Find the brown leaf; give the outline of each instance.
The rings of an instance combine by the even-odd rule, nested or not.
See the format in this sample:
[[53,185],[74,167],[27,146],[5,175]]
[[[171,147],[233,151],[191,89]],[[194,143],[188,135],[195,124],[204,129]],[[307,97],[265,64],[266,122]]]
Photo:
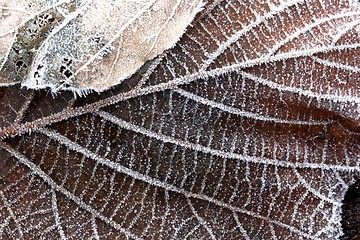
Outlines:
[[5,239],[87,239],[301,239],[337,239],[343,234],[341,208],[346,190],[360,177],[359,120],[360,39],[359,32],[360,11],[355,1],[311,1],[282,2],[242,1],[208,1],[176,46],[143,66],[139,71],[117,86],[100,94],[90,94],[85,97],[76,97],[70,92],[62,92],[54,96],[46,90],[39,91],[20,89],[18,85],[0,88],[0,139],[0,232]]

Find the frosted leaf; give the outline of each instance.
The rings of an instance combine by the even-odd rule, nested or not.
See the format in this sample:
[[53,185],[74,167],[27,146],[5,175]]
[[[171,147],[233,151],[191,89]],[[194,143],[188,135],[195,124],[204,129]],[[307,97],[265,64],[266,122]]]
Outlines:
[[[17,35],[8,33],[3,36],[5,42],[0,44],[3,53],[1,57],[5,61],[1,76],[6,80],[11,79],[15,82],[21,82],[22,86],[36,89],[49,87],[54,91],[69,89],[80,92],[88,90],[102,91],[118,84],[131,75],[146,62],[174,45],[179,39],[202,5],[202,1],[174,0],[142,1],[124,0],[120,1],[106,0],[99,1],[71,1],[55,2],[48,6],[49,2],[44,1],[41,11],[20,26],[6,26]],[[13,25],[20,24],[20,14],[24,15],[26,6],[31,3],[25,1],[16,3],[20,13],[13,13],[16,9],[10,9],[6,3],[2,9],[6,21],[15,21]],[[8,25],[5,21],[1,25]]]
[[[360,182],[359,114],[360,94],[360,37],[358,29],[360,14],[357,1],[335,0],[248,1],[208,0],[176,44],[142,66],[128,78],[100,94],[95,92],[81,98],[69,91],[59,91],[54,97],[47,89],[31,90],[14,85],[0,88],[0,239],[247,239],[332,239],[351,238],[347,226],[357,224],[344,218],[344,214],[356,216],[356,206],[350,210],[344,202],[345,193],[356,181],[355,190]],[[66,22],[66,12],[69,2],[56,2],[60,5],[52,11],[53,21],[47,22],[43,27],[74,26]],[[63,74],[68,75],[76,59],[64,56],[61,60]],[[87,19],[89,29],[107,32],[95,20]],[[106,67],[105,55],[92,62],[87,67]],[[40,76],[47,73],[45,64],[36,71]],[[95,46],[100,39],[94,38],[90,41]],[[109,48],[109,56],[117,51]],[[79,76],[86,73],[79,70]]]
[[[27,0],[15,0],[11,1],[1,0],[0,3],[0,42],[1,40],[0,49],[0,68],[2,71],[10,53],[11,56],[11,49],[13,44],[16,40],[19,29],[25,22],[29,21],[35,12],[40,11],[41,7],[39,1]],[[11,78],[6,78],[3,73],[0,76],[0,85],[11,84],[14,80]],[[19,62],[15,70],[21,72],[24,62]]]

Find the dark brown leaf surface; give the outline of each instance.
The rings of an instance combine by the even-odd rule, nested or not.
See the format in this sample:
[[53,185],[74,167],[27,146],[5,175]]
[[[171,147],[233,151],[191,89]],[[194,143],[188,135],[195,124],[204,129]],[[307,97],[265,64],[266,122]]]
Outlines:
[[2,239],[338,239],[342,234],[342,202],[348,187],[360,178],[359,147],[360,11],[357,1],[215,1],[208,1],[176,46],[146,64],[130,78],[108,91],[75,98],[72,92],[63,92],[53,95],[47,90],[27,90],[15,85],[0,88],[0,234]]

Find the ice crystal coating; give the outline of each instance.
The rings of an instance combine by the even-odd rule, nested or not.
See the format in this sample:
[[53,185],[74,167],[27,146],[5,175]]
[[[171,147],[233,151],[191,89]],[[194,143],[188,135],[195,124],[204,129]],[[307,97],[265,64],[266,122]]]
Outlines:
[[118,84],[131,75],[145,63],[172,46],[176,43],[202,6],[202,2],[198,0],[108,0],[86,1],[75,0],[71,1],[17,1],[3,2],[0,9],[2,13],[0,42],[1,79],[5,79],[2,84],[9,84],[9,81],[20,82],[22,86],[36,89],[49,87],[54,91],[69,89],[79,92],[88,90],[103,91]]
[[[3,78],[8,86],[0,88],[0,239],[259,239],[339,239],[342,234],[342,201],[349,186],[360,178],[359,106],[360,102],[360,37],[359,33],[360,13],[357,1],[335,0],[240,0],[208,0],[174,47],[144,64],[138,71],[118,85],[100,93],[90,93],[83,98],[63,90],[54,96],[47,90],[30,90],[11,84],[12,78]],[[50,15],[41,15],[41,22],[46,22],[44,28],[65,24],[64,9],[68,3],[56,2],[60,6]],[[75,61],[71,58],[62,58],[62,73],[66,75]],[[24,65],[19,62],[19,74],[25,74]],[[23,62],[32,54],[25,51]]]

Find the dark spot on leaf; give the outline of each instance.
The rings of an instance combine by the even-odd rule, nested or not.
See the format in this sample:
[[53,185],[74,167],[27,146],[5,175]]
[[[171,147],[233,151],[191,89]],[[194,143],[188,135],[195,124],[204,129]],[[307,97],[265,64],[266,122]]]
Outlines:
[[341,239],[344,240],[359,240],[360,238],[360,180],[357,180],[354,184],[350,186],[345,196],[343,203],[342,211],[343,211],[342,215],[343,219],[342,220],[342,224],[343,230],[345,234]]

